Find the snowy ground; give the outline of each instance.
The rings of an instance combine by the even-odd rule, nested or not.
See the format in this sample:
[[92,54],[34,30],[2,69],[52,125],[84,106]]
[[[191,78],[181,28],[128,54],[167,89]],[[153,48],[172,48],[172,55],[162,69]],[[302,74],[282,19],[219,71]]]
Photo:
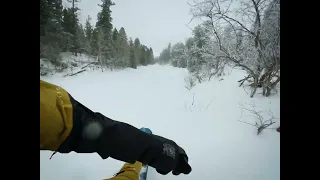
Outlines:
[[[254,98],[250,98],[243,88],[239,88],[237,81],[245,75],[239,70],[233,70],[231,74],[225,76],[223,80],[213,79],[209,82],[199,84],[190,91],[186,90],[184,79],[187,75],[187,70],[168,66],[153,65],[145,67],[140,67],[136,70],[131,69],[115,72],[103,72],[95,71],[82,73],[76,76],[68,77],[55,76],[47,77],[41,77],[41,79],[60,85],[70,92],[73,97],[94,111],[98,111],[107,116],[116,120],[126,122],[138,128],[143,126],[148,127],[156,134],[175,140],[188,154],[190,164],[194,170],[188,175],[174,176],[170,174],[166,176],[158,174],[153,168],[149,168],[148,180],[210,180],[280,180],[280,134],[273,129],[266,129],[258,137],[256,128],[238,121],[241,114],[240,104],[246,105],[254,103],[257,109],[272,111],[274,116],[280,118],[280,92],[272,97],[266,98],[258,94]],[[110,158],[103,161],[97,154],[57,154],[50,160],[51,152],[40,152],[40,180],[69,180],[73,179],[82,180],[99,180],[110,177],[120,169],[123,163]],[[241,121],[254,122],[253,117],[243,115]],[[272,128],[276,127],[281,123],[278,118]]]

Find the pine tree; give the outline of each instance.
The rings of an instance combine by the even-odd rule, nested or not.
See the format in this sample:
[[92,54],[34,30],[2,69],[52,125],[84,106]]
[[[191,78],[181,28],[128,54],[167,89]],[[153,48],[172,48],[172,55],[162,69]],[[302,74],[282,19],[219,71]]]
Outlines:
[[78,52],[80,53],[84,53],[85,51],[86,43],[85,32],[83,28],[82,24],[78,24],[77,27],[77,31],[76,33],[79,44],[79,47]]
[[139,61],[141,65],[147,65],[147,59],[146,55],[147,57],[147,52],[146,51],[147,47],[143,45],[140,47],[141,51],[140,49],[140,54]]
[[85,27],[84,32],[85,30],[85,36],[86,42],[85,47],[85,51],[87,54],[91,54],[91,55],[93,54],[91,44],[93,32],[93,28],[90,21],[91,21],[91,17],[89,15],[86,20]]
[[59,61],[60,59],[59,54],[61,50],[61,46],[64,42],[63,41],[62,33],[63,35],[63,30],[61,26],[62,18],[62,0],[40,0],[40,57],[49,59],[53,64],[59,65]]
[[106,57],[108,57],[106,53],[108,53],[107,48],[109,47],[105,46],[104,36],[105,38],[104,31],[101,26],[98,29],[97,27],[94,35],[96,35],[97,43],[97,55],[101,66],[102,72],[103,70],[103,66],[110,65],[110,63]]
[[97,17],[96,28],[102,31],[100,34],[103,34],[102,39],[99,41],[103,41],[101,42],[105,47],[105,49],[103,50],[107,51],[102,54],[104,54],[106,59],[110,59],[112,54],[112,48],[111,39],[112,39],[111,35],[113,27],[112,23],[111,12],[110,7],[115,4],[109,0],[102,0],[102,4],[100,5],[98,5],[102,8],[101,12],[98,13]]
[[171,45],[171,43],[169,43],[167,48],[166,48],[163,50],[162,51],[160,54],[159,59],[162,63],[166,64],[169,63],[170,59]]
[[134,44],[132,40],[132,39],[131,37],[129,42],[130,50],[130,67],[136,69],[137,67],[136,61],[136,57],[135,53],[136,53]]
[[118,58],[118,47],[119,49],[118,40],[117,41],[119,34],[116,28],[115,27],[112,33],[112,53],[111,57],[115,59],[116,62]]
[[97,56],[98,54],[98,28],[94,28],[91,35],[90,45],[91,51],[91,55]]
[[128,42],[126,33],[124,28],[122,26],[119,31],[119,33],[117,41],[117,48],[118,56],[120,63],[121,67],[128,67],[129,65],[129,58],[130,48]]
[[64,8],[63,10],[63,14],[62,25],[64,32],[63,31],[64,44],[62,46],[62,51],[67,52],[65,51],[69,51],[74,47],[73,38],[74,34],[72,34],[73,30],[73,18],[72,11],[69,7],[68,9]]
[[149,64],[154,64],[155,62],[154,53],[153,55],[153,50],[150,46],[149,51]]
[[140,40],[137,38],[135,38],[134,42],[135,56],[135,64],[138,65],[140,64],[140,56],[141,52],[139,51],[141,51],[141,47]]
[[75,56],[77,56],[77,52],[78,52],[80,48],[80,44],[77,33],[78,33],[78,24],[79,20],[78,19],[77,14],[76,14],[79,9],[80,8],[76,7],[76,2],[77,4],[78,0],[68,0],[69,3],[71,3],[71,8],[68,8],[67,10],[69,14],[69,22],[68,27],[69,25],[67,32],[71,34],[72,44],[70,51],[74,53]]

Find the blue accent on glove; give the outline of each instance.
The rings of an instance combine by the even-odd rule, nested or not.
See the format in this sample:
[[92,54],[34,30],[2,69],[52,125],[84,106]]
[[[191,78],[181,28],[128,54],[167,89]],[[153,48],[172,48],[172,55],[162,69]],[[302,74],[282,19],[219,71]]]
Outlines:
[[141,128],[140,129],[140,130],[148,134],[152,134],[152,131],[148,128],[143,127]]

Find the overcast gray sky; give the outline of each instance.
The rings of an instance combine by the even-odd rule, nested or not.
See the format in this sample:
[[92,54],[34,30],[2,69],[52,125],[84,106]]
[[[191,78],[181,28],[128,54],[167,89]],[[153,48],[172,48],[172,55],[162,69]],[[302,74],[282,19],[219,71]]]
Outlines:
[[[163,48],[167,46],[169,42],[174,43],[181,41],[184,42],[186,38],[191,37],[191,31],[187,25],[192,17],[189,12],[189,5],[187,4],[188,0],[113,0],[116,5],[111,7],[112,12],[113,24],[118,30],[122,27],[125,28],[128,38],[130,37],[134,38],[138,37],[141,43],[145,45],[153,48],[155,56],[158,56]],[[92,24],[95,24],[97,18],[97,14],[102,9],[96,4],[101,4],[101,0],[80,0],[79,7],[81,10],[79,19],[83,24],[89,14],[92,18]],[[191,23],[189,26],[194,27],[195,23]]]

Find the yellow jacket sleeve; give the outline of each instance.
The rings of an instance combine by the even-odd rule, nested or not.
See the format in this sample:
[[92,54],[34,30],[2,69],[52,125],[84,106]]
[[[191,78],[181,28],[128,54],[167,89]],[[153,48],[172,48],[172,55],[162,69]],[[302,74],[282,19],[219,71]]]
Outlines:
[[69,95],[68,95],[67,91],[56,85],[40,80],[40,150],[49,150],[56,151],[70,133],[73,125],[72,112],[72,106]]

